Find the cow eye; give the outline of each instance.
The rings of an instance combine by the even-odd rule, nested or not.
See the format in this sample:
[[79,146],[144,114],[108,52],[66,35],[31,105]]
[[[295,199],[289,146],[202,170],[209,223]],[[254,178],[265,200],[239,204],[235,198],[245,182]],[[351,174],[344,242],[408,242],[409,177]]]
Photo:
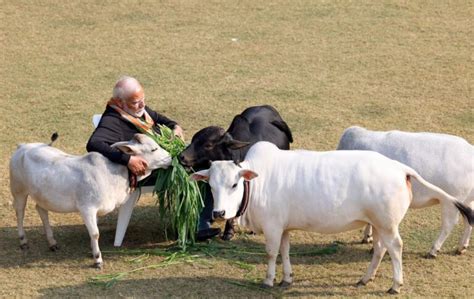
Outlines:
[[236,183],[232,185],[232,189],[235,189],[237,187],[237,183]]
[[213,147],[213,145],[211,144],[207,144],[203,147],[207,150],[211,150]]
[[155,148],[150,151],[153,152],[159,149],[157,148]]

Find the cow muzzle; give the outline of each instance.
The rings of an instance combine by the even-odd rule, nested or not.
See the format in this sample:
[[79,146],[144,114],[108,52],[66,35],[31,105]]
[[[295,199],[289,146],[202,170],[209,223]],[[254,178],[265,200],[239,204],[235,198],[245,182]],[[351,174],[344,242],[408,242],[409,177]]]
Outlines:
[[185,154],[182,153],[178,155],[178,160],[183,167],[189,168],[193,166],[191,161],[190,160]]
[[212,216],[213,220],[220,220],[224,219],[225,213],[225,211],[223,210],[221,211],[213,211],[213,212]]

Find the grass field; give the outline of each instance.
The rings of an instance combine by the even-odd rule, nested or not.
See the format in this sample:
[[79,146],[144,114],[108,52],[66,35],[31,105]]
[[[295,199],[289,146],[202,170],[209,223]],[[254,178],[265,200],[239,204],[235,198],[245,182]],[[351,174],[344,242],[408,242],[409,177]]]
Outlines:
[[[269,297],[317,296],[358,297],[384,296],[391,283],[392,271],[388,256],[382,263],[376,280],[363,289],[354,286],[367,269],[370,259],[367,245],[360,245],[361,231],[329,236],[302,232],[292,233],[292,262],[296,281],[290,289],[261,290],[258,285],[265,274],[264,238],[243,233],[229,243],[214,241],[210,244],[202,244],[186,257],[169,256],[162,251],[166,245],[153,198],[145,197],[136,208],[122,249],[113,248],[116,212],[100,218],[101,246],[105,263],[101,273],[89,267],[92,263],[87,231],[78,215],[49,215],[61,251],[49,252],[39,217],[30,201],[25,222],[30,245],[28,253],[20,251],[9,189],[8,160],[19,142],[47,142],[52,132],[59,131],[58,148],[73,154],[84,154],[86,143],[93,129],[90,116],[103,110],[116,80],[125,73],[136,77],[144,84],[148,105],[181,123],[189,140],[196,131],[208,125],[228,126],[233,116],[252,104],[271,104],[277,108],[294,132],[294,148],[333,150],[343,129],[354,124],[382,130],[432,131],[459,135],[474,144],[473,50],[474,46],[473,1],[210,1],[40,1],[4,0],[0,8],[1,42],[0,157],[0,297],[75,297],[79,296],[136,297]],[[441,210],[434,208],[409,212],[402,224],[401,233],[404,243],[404,282],[402,297],[474,297],[474,252],[472,248],[463,256],[453,255],[460,233],[460,224],[449,238],[436,261],[422,258],[438,234]],[[91,284],[89,279],[100,274],[111,274],[134,270],[140,267],[148,268],[128,274],[113,287]],[[281,267],[277,267],[277,279],[281,279]]]

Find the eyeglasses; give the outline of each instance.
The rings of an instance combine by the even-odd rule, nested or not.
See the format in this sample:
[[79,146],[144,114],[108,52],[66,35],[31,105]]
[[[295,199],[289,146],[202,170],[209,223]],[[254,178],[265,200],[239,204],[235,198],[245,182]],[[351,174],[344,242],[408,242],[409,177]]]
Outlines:
[[135,100],[127,101],[127,105],[131,107],[139,107],[145,104],[145,98],[143,98],[139,100]]

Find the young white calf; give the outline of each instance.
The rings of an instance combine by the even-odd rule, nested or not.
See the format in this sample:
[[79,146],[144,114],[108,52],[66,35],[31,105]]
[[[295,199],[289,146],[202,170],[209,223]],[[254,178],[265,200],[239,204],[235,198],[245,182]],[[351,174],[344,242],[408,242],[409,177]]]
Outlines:
[[[452,135],[429,133],[413,133],[397,131],[380,132],[367,130],[356,125],[345,130],[340,139],[338,150],[370,150],[378,152],[390,158],[401,162],[413,168],[428,181],[437,186],[467,205],[474,209],[474,147],[465,140]],[[438,198],[431,193],[425,192],[425,188],[415,181],[413,187],[413,201],[410,207],[415,209],[427,207],[440,203],[442,212],[442,225],[440,234],[428,254],[429,257],[435,257],[437,253],[457,222],[459,213],[451,203]],[[472,229],[472,226],[464,219],[464,232],[460,240],[457,252],[461,254],[467,250]],[[370,240],[370,227],[367,227],[364,238],[365,242]]]
[[[241,215],[238,219],[239,224],[249,227],[252,231],[264,233],[266,240],[266,250],[268,254],[268,269],[264,285],[273,286],[276,260],[279,250],[282,256],[283,266],[283,277],[281,285],[292,284],[292,274],[289,256],[289,231],[299,229],[329,234],[360,228],[369,222],[374,228],[374,254],[367,272],[357,285],[364,285],[374,278],[378,267],[386,251],[391,255],[393,269],[393,283],[389,293],[398,293],[403,282],[402,263],[402,241],[399,234],[399,225],[411,203],[411,179],[415,179],[423,185],[427,191],[454,204],[474,222],[474,212],[437,187],[427,182],[409,167],[375,152],[363,151],[334,151],[330,152],[284,151],[267,142],[259,142],[252,147],[240,167],[229,161],[214,161],[210,168],[193,174],[192,178],[198,180],[208,179],[214,198],[214,216],[227,219]],[[244,180],[251,180],[249,190],[245,191]]]
[[[99,235],[97,224],[97,216],[107,214],[124,203],[130,194],[128,171],[127,167],[110,161],[102,155],[94,152],[81,156],[69,155],[49,145],[40,143],[20,144],[12,157],[10,163],[10,184],[13,197],[13,205],[16,211],[18,230],[21,248],[25,250],[28,246],[23,226],[24,213],[28,195],[36,202],[36,208],[41,218],[50,248],[53,252],[58,248],[48,218],[48,211],[63,213],[79,212],[89,232],[95,267],[101,268],[103,262],[98,243]],[[150,175],[152,169],[165,168],[171,164],[171,158],[168,152],[161,148],[150,138],[142,134],[136,134],[131,141],[119,142],[112,145],[127,153],[143,157],[148,163],[148,169],[145,175],[137,178],[141,180]]]

